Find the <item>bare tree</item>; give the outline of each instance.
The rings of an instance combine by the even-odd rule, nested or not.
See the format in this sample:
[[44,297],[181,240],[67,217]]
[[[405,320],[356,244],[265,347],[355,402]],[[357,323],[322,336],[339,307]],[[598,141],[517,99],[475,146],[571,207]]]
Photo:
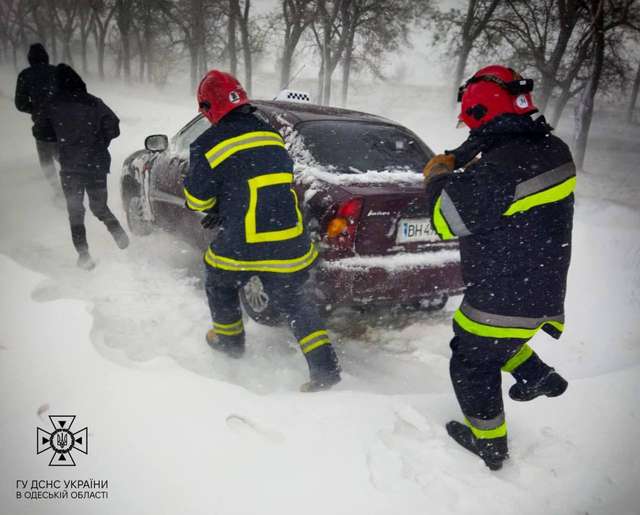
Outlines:
[[468,0],[466,11],[455,8],[443,12],[437,9],[425,9],[426,25],[434,32],[434,43],[449,39],[453,53],[456,57],[456,64],[453,77],[452,89],[453,93],[451,97],[454,103],[458,88],[464,80],[467,63],[472,52],[480,37],[484,35],[487,28],[494,15],[496,8],[506,0]]
[[228,39],[227,50],[229,56],[230,70],[231,74],[235,76],[237,75],[237,56],[236,33],[237,18],[236,13],[237,9],[237,0],[229,0],[229,3],[227,17],[228,21],[227,30]]
[[585,0],[506,0],[497,11],[496,15],[490,24],[492,29],[499,33],[520,57],[535,68],[541,78],[541,85],[536,96],[537,104],[541,111],[546,110],[553,91],[559,80],[559,71],[580,20],[584,17],[586,6]]
[[604,63],[605,37],[604,27],[605,19],[605,0],[590,0],[589,5],[589,15],[590,15],[593,34],[594,56],[591,68],[591,76],[586,87],[583,92],[576,114],[576,128],[574,138],[574,158],[578,169],[582,169],[584,165],[587,141],[593,114],[595,96],[598,89]]
[[629,105],[627,112],[627,120],[630,124],[634,119],[634,114],[638,96],[640,89],[640,62],[638,62],[636,69],[635,78],[633,84]]
[[122,68],[125,81],[130,83],[131,77],[131,30],[133,22],[133,14],[134,0],[115,0],[115,6],[116,10],[115,15],[116,23],[118,27],[120,35],[120,40],[122,48]]
[[107,40],[107,36],[117,9],[115,1],[111,2],[108,0],[91,0],[91,8],[93,12],[93,21],[92,28],[97,56],[98,73],[101,79],[105,79],[104,61],[105,63],[105,51]]
[[350,3],[348,22],[343,26],[346,33],[346,42],[344,54],[342,60],[342,105],[346,106],[352,68],[355,63],[361,62],[376,75],[381,75],[380,64],[385,54],[397,51],[402,43],[408,45],[407,35],[410,30],[410,25],[429,5],[429,0],[354,0]]
[[92,30],[94,13],[89,3],[85,2],[81,0],[79,7],[79,25],[81,49],[81,57],[83,73],[88,73],[88,62],[87,58],[88,46],[88,40]]
[[7,46],[11,46],[12,61],[15,69],[18,70],[18,50],[25,47],[25,33],[24,22],[27,6],[26,0],[5,0],[2,4],[3,9],[1,13],[3,32],[7,42]]
[[297,47],[304,33],[316,19],[318,13],[316,3],[309,0],[281,0],[281,16],[284,23],[284,29],[283,50],[281,61],[280,88],[283,89],[289,84],[291,75],[293,58]]
[[235,18],[237,25],[240,30],[245,75],[244,86],[249,96],[251,96],[252,90],[252,55],[250,31],[249,22],[250,24],[250,14],[251,0],[231,0],[230,4],[231,10],[229,16]]
[[[206,0],[178,0],[173,2],[168,2],[164,12],[181,34],[182,38],[175,41],[176,44],[182,44],[189,52],[191,85],[192,89],[196,88],[199,80],[208,67],[208,50],[207,45],[208,41],[220,42],[221,38],[215,37],[216,33],[223,33],[221,25],[224,19],[224,7],[222,1]],[[213,33],[214,38],[210,38]]]
[[583,168],[587,146],[588,137],[593,116],[595,99],[601,84],[601,79],[606,70],[608,33],[629,28],[634,21],[640,16],[640,8],[636,0],[589,0],[588,7],[588,21],[592,36],[592,57],[590,63],[589,76],[576,110],[574,142],[574,156],[578,169]]
[[54,16],[53,23],[57,25],[62,40],[63,54],[62,59],[73,67],[73,56],[71,50],[71,43],[76,31],[81,0],[56,0],[53,12]]
[[318,0],[318,20],[312,24],[312,29],[320,55],[321,61],[318,80],[318,99],[321,104],[329,104],[331,97],[332,76],[343,55],[349,39],[348,27],[350,23],[350,15],[349,8],[352,0],[335,0],[330,2],[326,0]]

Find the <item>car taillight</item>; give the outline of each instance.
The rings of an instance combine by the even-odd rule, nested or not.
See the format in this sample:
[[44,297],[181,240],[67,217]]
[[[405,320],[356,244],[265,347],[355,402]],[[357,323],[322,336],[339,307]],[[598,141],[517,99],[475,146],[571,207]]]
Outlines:
[[327,238],[332,245],[342,248],[349,248],[353,246],[355,240],[356,230],[362,207],[362,198],[353,198],[341,203],[338,207],[335,215],[329,222],[327,226]]

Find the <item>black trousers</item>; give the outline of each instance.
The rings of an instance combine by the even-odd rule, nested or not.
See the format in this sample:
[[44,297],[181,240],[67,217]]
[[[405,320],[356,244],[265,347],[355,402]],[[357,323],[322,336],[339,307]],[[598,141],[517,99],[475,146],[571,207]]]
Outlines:
[[206,265],[206,292],[215,331],[220,341],[228,345],[244,345],[244,330],[238,290],[256,275],[261,281],[270,304],[279,312],[285,316],[292,332],[298,341],[309,365],[312,375],[316,372],[321,373],[334,371],[338,369],[337,359],[329,341],[324,322],[321,317],[315,300],[306,296],[303,287],[309,279],[309,272],[303,271],[287,274],[276,273],[234,272],[219,269]]
[[55,192],[59,194],[60,190],[60,183],[56,169],[55,163],[58,159],[58,149],[57,142],[51,142],[39,140],[36,139],[36,145],[40,166],[45,177],[54,189]]
[[60,177],[63,191],[65,196],[74,247],[79,253],[88,252],[88,246],[84,221],[85,214],[84,201],[85,191],[89,199],[89,207],[91,211],[98,219],[104,223],[111,232],[120,228],[120,224],[107,205],[108,196],[107,187],[107,174],[97,176],[93,175],[61,173]]
[[452,352],[450,363],[450,374],[453,387],[462,411],[472,426],[483,429],[495,429],[504,423],[504,410],[501,387],[501,371],[511,373],[517,381],[538,381],[551,370],[528,345],[526,339],[483,337],[469,333],[454,322],[454,331],[455,335],[450,344]]

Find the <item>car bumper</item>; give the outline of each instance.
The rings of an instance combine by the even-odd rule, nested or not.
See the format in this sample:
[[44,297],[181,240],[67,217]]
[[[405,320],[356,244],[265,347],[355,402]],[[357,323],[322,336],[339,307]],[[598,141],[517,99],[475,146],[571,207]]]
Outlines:
[[438,252],[429,252],[417,254],[399,254],[391,256],[346,258],[333,261],[323,261],[315,269],[315,286],[318,298],[327,305],[336,306],[340,305],[403,304],[409,305],[427,300],[433,300],[461,293],[464,288],[460,270],[458,249],[451,249]]

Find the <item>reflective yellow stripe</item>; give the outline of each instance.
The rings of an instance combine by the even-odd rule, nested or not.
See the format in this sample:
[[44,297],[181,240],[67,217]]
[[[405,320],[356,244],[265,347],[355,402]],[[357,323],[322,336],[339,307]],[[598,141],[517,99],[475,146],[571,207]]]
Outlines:
[[481,429],[476,427],[465,417],[465,422],[472,432],[475,437],[479,439],[492,439],[507,436],[507,426],[505,420],[502,424],[495,428],[489,429]]
[[446,240],[452,239],[456,237],[452,232],[447,222],[442,213],[441,208],[442,198],[443,197],[439,196],[435,204],[433,213],[433,217],[434,227],[441,239]]
[[240,334],[244,331],[243,320],[238,321],[230,324],[223,324],[214,322],[213,326],[215,334],[219,334],[231,336],[235,335]]
[[269,131],[254,131],[224,140],[204,154],[209,163],[212,170],[229,157],[237,152],[248,149],[266,146],[274,146],[285,147],[284,141],[281,136],[277,133]]
[[325,330],[319,330],[310,334],[299,340],[299,343],[304,354],[306,354],[314,350],[319,347],[330,343],[327,331]]
[[472,334],[484,337],[528,339],[532,338],[541,327],[546,324],[550,324],[561,332],[564,328],[564,324],[554,321],[545,321],[533,329],[516,328],[495,326],[479,323],[470,319],[458,308],[454,316],[455,322],[466,331]]
[[326,330],[319,330],[317,331],[312,333],[299,340],[300,345],[304,345],[314,339],[321,335],[328,336],[328,334]]
[[293,183],[293,173],[283,172],[263,175],[248,180],[250,195],[249,204],[245,219],[245,225],[246,241],[249,243],[255,243],[281,241],[292,239],[301,235],[304,230],[302,215],[300,211],[297,196],[295,192],[291,187],[290,191],[293,196],[293,202],[297,220],[296,225],[290,228],[273,231],[257,232],[257,214],[256,212],[258,203],[259,189],[265,187]]
[[527,344],[523,344],[519,350],[502,366],[502,371],[509,373],[513,372],[516,369],[526,361],[532,356],[533,352],[532,348]]
[[319,340],[311,345],[308,346],[303,349],[303,353],[305,354],[309,353],[314,350],[321,346],[329,344],[330,342],[329,338],[324,338]]
[[237,329],[214,329],[214,332],[219,335],[232,336],[234,336],[243,333],[244,330],[242,326],[241,328]]
[[243,261],[217,255],[209,248],[205,255],[205,259],[206,263],[213,267],[226,270],[235,271],[252,271],[282,273],[291,273],[302,270],[310,266],[318,256],[318,252],[313,244],[311,244],[308,252],[299,258],[280,260]]
[[183,191],[186,201],[188,207],[193,210],[198,211],[203,211],[214,207],[217,201],[216,196],[206,200],[201,200],[189,193],[185,187]]
[[539,192],[523,198],[511,204],[509,208],[504,212],[504,216],[510,216],[530,209],[537,206],[559,201],[569,196],[574,191],[576,183],[576,177],[574,176],[559,184],[546,190]]
[[227,324],[223,324],[215,322],[214,323],[214,328],[229,329],[230,329],[243,326],[243,322],[244,321],[240,320],[238,321],[233,323]]

